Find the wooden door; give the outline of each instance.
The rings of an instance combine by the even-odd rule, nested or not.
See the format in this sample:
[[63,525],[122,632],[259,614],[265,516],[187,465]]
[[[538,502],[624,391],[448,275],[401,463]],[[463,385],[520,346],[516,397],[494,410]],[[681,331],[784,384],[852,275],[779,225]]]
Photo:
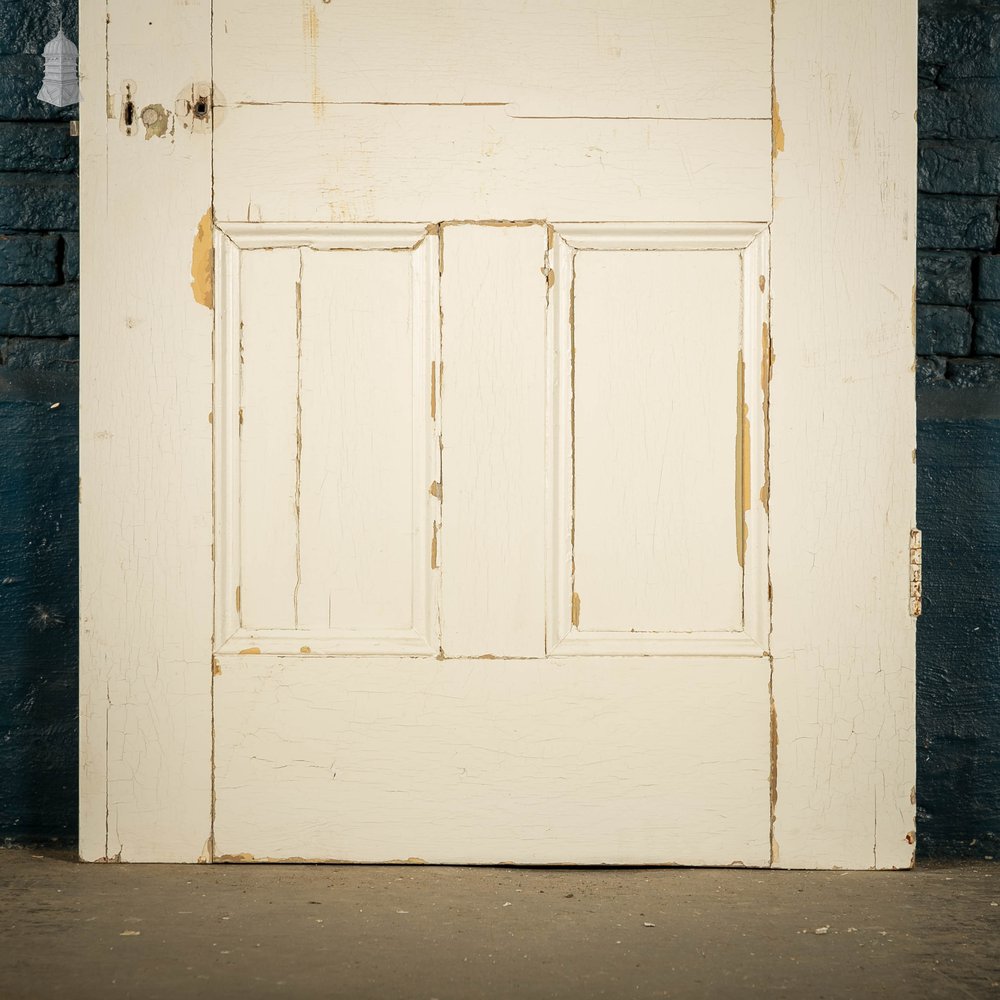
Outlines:
[[107,16],[84,22],[85,275],[82,458],[81,854],[128,860],[293,860],[907,867],[913,858],[913,627],[910,604],[913,454],[914,5],[742,0],[569,4],[549,0],[434,3],[220,0],[176,6],[109,0]]

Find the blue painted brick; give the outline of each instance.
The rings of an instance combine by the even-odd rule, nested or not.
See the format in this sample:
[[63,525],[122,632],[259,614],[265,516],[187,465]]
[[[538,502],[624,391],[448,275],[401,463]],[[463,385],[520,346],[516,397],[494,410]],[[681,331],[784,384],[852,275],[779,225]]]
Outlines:
[[0,368],[7,371],[21,370],[78,371],[79,353],[79,341],[78,337],[64,338],[8,337],[0,341]]
[[60,244],[59,237],[52,235],[0,235],[0,285],[46,285],[58,283],[59,278],[59,259]]
[[75,0],[4,0],[0,7],[0,54],[41,53],[45,43],[54,36],[61,26],[67,36],[76,41],[77,37],[77,5]]
[[13,121],[67,121],[78,117],[78,105],[74,104],[64,108],[57,108],[38,100],[37,96],[43,76],[43,61],[40,55],[0,55],[0,120]]
[[921,355],[933,355],[956,356],[966,355],[970,352],[972,332],[972,317],[968,310],[954,306],[920,305],[917,310],[917,353]]
[[979,256],[977,268],[977,298],[984,300],[1000,300],[1000,256]]
[[983,389],[1000,390],[1000,359],[984,357],[947,358],[945,376],[951,387],[961,389]]
[[[922,419],[918,420],[917,522],[923,530],[923,614],[917,621],[918,836],[923,854],[1000,855],[1000,552],[1000,419]],[[960,401],[968,392],[949,393]]]
[[66,337],[79,335],[78,302],[78,285],[72,284],[52,287],[0,287],[0,336]]
[[918,93],[918,131],[921,138],[932,139],[961,138],[970,139],[987,139],[1000,137],[1000,81],[988,80],[961,81],[950,88],[922,87]]
[[0,437],[4,451],[0,490],[0,744],[0,840],[34,844],[52,838],[72,842],[77,827],[77,555],[78,435],[76,375],[60,373],[0,370]]
[[69,134],[69,125],[63,122],[0,122],[0,164],[5,171],[33,171],[56,172],[72,171],[77,169],[79,140]]
[[975,325],[973,341],[973,354],[980,356],[1000,356],[1000,302],[996,303],[977,304],[974,309]]
[[79,255],[79,235],[75,233],[64,233],[62,237],[63,243],[63,278],[70,283],[79,281],[80,268]]
[[993,249],[997,235],[997,198],[926,195],[918,201],[918,246],[922,249]]
[[33,231],[74,230],[78,228],[78,180],[74,175],[0,174],[0,230],[22,230]]
[[919,143],[918,160],[918,184],[920,191],[945,194],[995,194],[1000,192],[1000,142],[981,140],[927,140]]
[[1000,11],[988,9],[988,0],[985,9],[947,9],[933,12],[925,1],[920,5],[926,11],[920,16],[918,38],[918,58],[921,64],[939,69],[941,80],[954,80],[1000,76]]
[[972,260],[969,254],[953,252],[938,253],[930,252],[919,252],[917,260],[917,302],[927,304],[960,305],[967,306],[972,303]]

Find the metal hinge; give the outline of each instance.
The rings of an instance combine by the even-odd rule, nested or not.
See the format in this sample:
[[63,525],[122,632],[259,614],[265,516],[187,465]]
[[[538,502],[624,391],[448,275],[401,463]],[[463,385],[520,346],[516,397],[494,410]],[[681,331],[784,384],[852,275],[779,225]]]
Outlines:
[[910,533],[910,546],[909,550],[910,562],[910,614],[914,617],[920,616],[922,611],[922,531],[913,528]]

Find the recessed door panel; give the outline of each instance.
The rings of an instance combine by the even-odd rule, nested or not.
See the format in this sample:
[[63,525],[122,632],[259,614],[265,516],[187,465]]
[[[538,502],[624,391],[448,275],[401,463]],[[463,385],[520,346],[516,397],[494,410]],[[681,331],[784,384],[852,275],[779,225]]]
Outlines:
[[431,404],[430,373],[438,343],[437,236],[421,227],[388,234],[378,226],[349,231],[331,226],[321,235],[257,226],[251,234],[232,230],[219,247],[231,279],[220,301],[219,384],[226,400],[219,430],[218,503],[221,561],[219,567],[219,650],[431,653],[437,646],[430,552],[439,493],[433,486],[439,457]]

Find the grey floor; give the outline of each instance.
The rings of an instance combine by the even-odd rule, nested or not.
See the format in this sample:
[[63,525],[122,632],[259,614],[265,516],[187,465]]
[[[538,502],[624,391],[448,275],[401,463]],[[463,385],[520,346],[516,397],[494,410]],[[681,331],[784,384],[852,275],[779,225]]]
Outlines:
[[300,997],[471,1000],[475,998],[702,997],[1000,997],[1000,865],[996,863],[924,863],[917,871],[892,873],[822,873],[663,869],[475,869],[423,867],[83,865],[60,853],[0,849],[0,998]]

